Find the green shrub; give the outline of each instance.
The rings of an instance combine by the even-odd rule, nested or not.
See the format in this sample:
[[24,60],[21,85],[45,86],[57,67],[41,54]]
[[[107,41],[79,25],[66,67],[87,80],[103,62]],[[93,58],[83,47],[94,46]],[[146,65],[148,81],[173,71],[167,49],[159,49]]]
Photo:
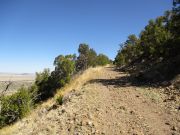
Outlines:
[[55,82],[55,86],[52,87],[56,89],[62,87],[67,83],[69,82],[71,77],[75,70],[75,55],[68,55],[62,56],[64,55],[60,55],[56,57],[54,63],[55,69],[56,70],[52,72],[51,77],[52,77],[54,82]]
[[61,105],[63,104],[63,95],[61,94],[56,98],[56,102]]
[[18,92],[14,94],[6,96],[2,96],[0,99],[0,108],[1,106],[0,115],[0,128],[1,128],[6,125],[10,124],[22,118],[29,113],[33,106],[32,100],[31,99],[31,95],[28,91],[28,90],[22,87],[23,88],[20,88]]
[[99,54],[96,59],[96,64],[102,66],[109,64],[110,62],[109,58],[105,55],[103,54]]
[[50,78],[50,74],[51,74],[49,69],[44,69],[44,71],[42,72],[36,73],[35,85],[35,89],[37,89],[35,93],[38,95],[36,95],[37,97],[36,102],[39,102],[48,98],[52,96],[53,96],[51,88]]

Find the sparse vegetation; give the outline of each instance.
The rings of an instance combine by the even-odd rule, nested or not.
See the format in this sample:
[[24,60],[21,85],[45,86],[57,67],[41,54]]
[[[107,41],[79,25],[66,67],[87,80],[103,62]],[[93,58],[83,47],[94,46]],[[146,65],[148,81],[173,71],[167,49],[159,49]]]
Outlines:
[[63,104],[63,95],[61,94],[57,96],[59,97],[56,98],[56,102],[61,105]]
[[0,101],[1,105],[0,118],[0,128],[2,128],[2,127],[12,123],[19,119],[20,119],[27,115],[33,107],[33,103],[31,95],[28,90],[22,87],[17,93],[7,96],[1,96]]
[[[51,73],[49,69],[44,69],[44,71],[42,72],[36,73],[35,83],[31,86],[28,88],[20,88],[17,93],[13,94],[9,96],[1,96],[1,101],[0,106],[1,104],[0,121],[0,128],[7,125],[12,123],[22,118],[38,103],[42,101],[46,100],[51,97],[53,97],[57,90],[58,89],[64,86],[70,81],[73,75],[90,67],[94,67],[98,65],[105,65],[109,63],[109,61],[108,57],[103,54],[100,54],[97,56],[96,52],[86,44],[80,44],[78,51],[79,51],[79,57],[77,57],[77,59],[75,54],[71,55],[60,55],[55,58],[54,63],[55,69]],[[56,99],[57,104],[62,104],[62,99],[63,97],[61,93]]]
[[78,49],[79,55],[76,59],[76,54],[70,55],[64,55],[66,56],[61,55],[57,56],[54,61],[55,70],[51,72],[50,71],[49,69],[45,69],[42,73],[36,73],[36,78],[35,85],[37,88],[37,102],[48,99],[48,98],[53,96],[56,92],[57,89],[62,87],[67,83],[69,82],[72,76],[76,74],[76,73],[84,70],[91,66],[94,67],[98,65],[104,66],[110,62],[109,58],[106,55],[102,54],[97,55],[93,48],[89,48],[89,45],[85,44],[80,44]]

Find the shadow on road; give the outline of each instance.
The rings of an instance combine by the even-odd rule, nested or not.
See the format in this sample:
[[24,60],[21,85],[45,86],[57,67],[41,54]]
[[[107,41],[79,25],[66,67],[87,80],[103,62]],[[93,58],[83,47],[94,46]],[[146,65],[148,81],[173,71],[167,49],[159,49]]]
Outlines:
[[106,86],[111,85],[115,86],[116,87],[120,87],[135,86],[139,86],[144,85],[144,86],[146,85],[147,87],[147,84],[141,84],[136,81],[132,78],[128,76],[124,76],[122,77],[121,77],[113,79],[97,79],[91,80],[87,83],[100,83]]
[[[145,81],[139,81],[137,78],[130,75],[123,75],[125,76],[120,76],[115,78],[109,79],[94,79],[89,81],[88,83],[100,83],[106,86],[111,85],[115,87],[122,87],[135,86],[150,87],[156,87],[159,85],[157,84],[152,83]],[[111,70],[118,72],[117,69],[110,67],[106,67],[109,68]]]

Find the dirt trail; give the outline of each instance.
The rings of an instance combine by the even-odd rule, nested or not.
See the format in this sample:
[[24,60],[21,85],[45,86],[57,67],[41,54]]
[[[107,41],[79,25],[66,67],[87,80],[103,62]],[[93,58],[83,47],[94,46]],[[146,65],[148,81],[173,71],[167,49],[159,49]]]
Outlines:
[[175,101],[171,101],[165,102],[168,97],[164,94],[162,89],[158,89],[145,86],[140,86],[131,83],[126,74],[120,73],[109,67],[104,67],[101,71],[97,77],[83,85],[79,89],[73,90],[65,95],[64,100],[64,104],[60,106],[49,109],[46,107],[36,110],[36,114],[31,117],[26,118],[20,121],[15,124],[14,128],[8,128],[6,129],[6,133],[2,132],[1,134],[6,134],[9,129],[10,129],[9,134],[20,135],[81,135],[93,134],[102,135],[171,135],[180,135],[180,112],[178,108],[179,104],[179,96],[177,96]]

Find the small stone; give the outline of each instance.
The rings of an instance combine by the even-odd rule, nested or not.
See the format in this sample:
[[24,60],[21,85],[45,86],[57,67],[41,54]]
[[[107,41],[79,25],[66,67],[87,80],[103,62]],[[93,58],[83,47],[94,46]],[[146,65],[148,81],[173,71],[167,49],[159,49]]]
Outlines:
[[167,102],[167,99],[164,99],[163,102]]
[[170,85],[169,87],[172,91],[174,89],[174,85]]
[[82,121],[78,121],[76,122],[78,126],[83,126],[83,122]]
[[103,132],[101,132],[102,135],[106,135],[105,134],[104,130]]
[[46,113],[48,111],[44,108],[42,111],[42,113]]
[[180,106],[179,106],[175,109],[180,110]]
[[130,111],[130,114],[135,114],[135,112],[134,111]]
[[168,122],[164,123],[167,125],[170,125],[170,123]]
[[172,90],[168,87],[166,87],[166,90],[168,91]]
[[87,126],[88,124],[91,128],[94,124],[90,121],[89,120],[86,124]]
[[119,109],[123,110],[127,110],[126,109],[124,106],[120,106]]
[[72,120],[68,123],[73,124],[75,122]]
[[177,127],[173,126],[172,129],[172,130],[177,131]]
[[89,113],[88,115],[89,119],[92,119],[93,118],[91,114]]
[[92,127],[91,133],[94,134],[96,133],[96,130],[93,128]]
[[63,108],[61,112],[64,113],[67,111],[64,109]]
[[79,135],[79,133],[77,132],[75,132],[74,135]]
[[97,109],[96,107],[96,111],[99,111],[98,107]]

